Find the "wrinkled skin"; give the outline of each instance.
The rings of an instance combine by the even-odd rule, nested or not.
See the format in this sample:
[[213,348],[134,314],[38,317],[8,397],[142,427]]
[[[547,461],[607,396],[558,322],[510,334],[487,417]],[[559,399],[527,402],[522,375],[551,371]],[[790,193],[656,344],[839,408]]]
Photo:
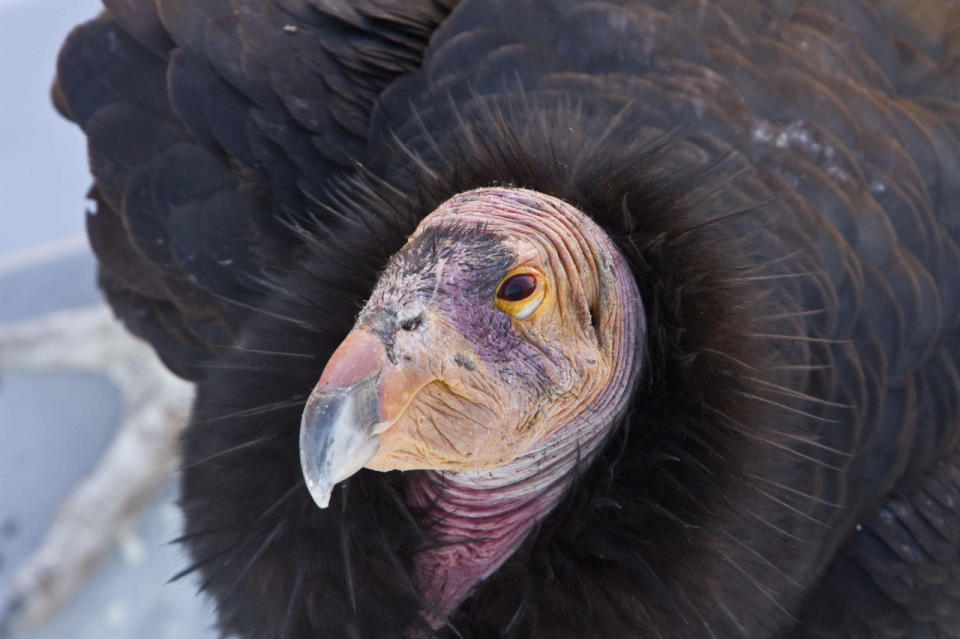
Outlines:
[[[620,339],[612,333],[624,330],[623,319],[636,313],[636,292],[620,293],[611,247],[601,230],[572,208],[556,200],[521,190],[481,189],[451,199],[423,221],[406,246],[394,256],[357,321],[354,331],[332,358],[317,388],[325,391],[354,384],[366,375],[377,375],[379,419],[369,436],[379,438],[376,453],[363,464],[376,471],[421,469],[473,471],[500,468],[549,438],[593,405],[621,368],[635,367],[632,356],[618,362]],[[497,294],[504,281],[517,274],[530,277],[537,287],[524,300],[504,300]],[[598,425],[571,436],[592,438]]]
[[[474,231],[457,218],[471,214],[456,207],[441,210],[424,223],[378,285],[358,324],[384,333],[391,330],[391,317],[402,327],[385,338],[392,341],[392,354],[402,375],[427,382],[381,437],[381,450],[368,466],[377,470],[428,468],[477,471],[502,465],[547,436],[590,401],[609,374],[610,362],[605,361],[590,319],[590,304],[596,304],[596,269],[589,252],[563,250],[542,237],[481,230],[475,255],[436,256],[435,266],[420,253],[427,242],[458,251],[456,236]],[[546,293],[529,316],[519,320],[495,305],[498,282],[519,270],[536,272]],[[415,330],[403,330],[404,318],[421,318]],[[483,241],[497,244],[492,254],[483,252]]]
[[428,217],[391,261],[349,335],[331,357],[305,408],[301,433],[301,459],[308,488],[319,506],[327,507],[333,486],[364,466],[378,471],[427,469],[432,472],[409,485],[409,505],[433,513],[432,534],[443,543],[418,554],[415,571],[419,592],[434,606],[423,615],[437,628],[477,583],[495,571],[554,506],[566,486],[585,468],[628,398],[639,369],[642,310],[634,281],[606,235],[582,213],[561,201],[530,191],[490,188],[465,193],[446,202]]

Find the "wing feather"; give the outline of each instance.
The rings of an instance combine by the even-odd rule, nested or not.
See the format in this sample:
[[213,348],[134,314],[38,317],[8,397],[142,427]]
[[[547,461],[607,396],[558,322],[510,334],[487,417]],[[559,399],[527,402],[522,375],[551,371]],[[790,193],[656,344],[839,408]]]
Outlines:
[[[231,342],[265,291],[258,283],[269,268],[283,268],[296,251],[270,250],[278,245],[297,244],[291,228],[298,219],[329,220],[324,206],[331,185],[365,157],[365,136],[371,112],[380,92],[397,76],[416,67],[433,27],[449,12],[451,5],[427,0],[412,2],[331,2],[227,0],[107,0],[105,14],[77,29],[66,42],[60,57],[54,99],[60,110],[87,132],[98,212],[89,219],[88,230],[101,264],[101,280],[118,313],[137,334],[151,341],[171,368],[191,380],[204,376],[202,363],[218,347]],[[153,309],[163,321],[145,319],[145,309]]]

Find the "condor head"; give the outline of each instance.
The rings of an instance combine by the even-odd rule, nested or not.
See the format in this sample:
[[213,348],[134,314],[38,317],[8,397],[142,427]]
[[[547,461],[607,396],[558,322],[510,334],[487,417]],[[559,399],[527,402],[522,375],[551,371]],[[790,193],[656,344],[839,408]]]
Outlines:
[[330,359],[305,407],[300,434],[301,465],[309,489],[318,506],[327,507],[333,486],[364,467],[379,471],[425,469],[502,479],[507,484],[530,478],[532,492],[554,483],[590,458],[629,396],[639,369],[643,324],[641,302],[628,267],[606,234],[584,214],[558,199],[522,189],[488,188],[457,195],[425,218],[403,248],[391,259],[354,327]]

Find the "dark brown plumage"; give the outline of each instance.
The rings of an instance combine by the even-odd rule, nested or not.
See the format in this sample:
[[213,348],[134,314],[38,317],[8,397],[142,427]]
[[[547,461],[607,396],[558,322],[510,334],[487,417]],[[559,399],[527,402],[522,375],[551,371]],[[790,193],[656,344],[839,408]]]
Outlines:
[[488,185],[515,185],[561,198],[595,219],[627,259],[644,304],[643,377],[598,457],[502,567],[478,586],[436,634],[445,637],[960,637],[960,333],[960,7],[954,2],[740,0],[639,2],[373,0],[106,0],[107,13],[74,31],[62,52],[54,100],[88,134],[97,210],[87,218],[104,291],[129,329],[149,340],[172,370],[198,383],[198,400],[186,439],[182,502],[187,519],[186,541],[225,631],[248,637],[396,637],[415,628],[430,633],[411,573],[416,553],[431,542],[431,524],[405,498],[418,473],[360,472],[335,491],[329,510],[317,509],[303,484],[297,450],[300,416],[308,394],[387,264],[422,218],[453,194]]

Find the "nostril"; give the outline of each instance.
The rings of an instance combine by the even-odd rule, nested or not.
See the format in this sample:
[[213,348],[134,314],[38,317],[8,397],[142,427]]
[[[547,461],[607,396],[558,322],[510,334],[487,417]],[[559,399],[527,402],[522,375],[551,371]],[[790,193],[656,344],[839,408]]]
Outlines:
[[417,316],[410,318],[406,320],[401,324],[401,328],[405,331],[413,331],[420,327],[422,323],[422,315],[417,315]]

